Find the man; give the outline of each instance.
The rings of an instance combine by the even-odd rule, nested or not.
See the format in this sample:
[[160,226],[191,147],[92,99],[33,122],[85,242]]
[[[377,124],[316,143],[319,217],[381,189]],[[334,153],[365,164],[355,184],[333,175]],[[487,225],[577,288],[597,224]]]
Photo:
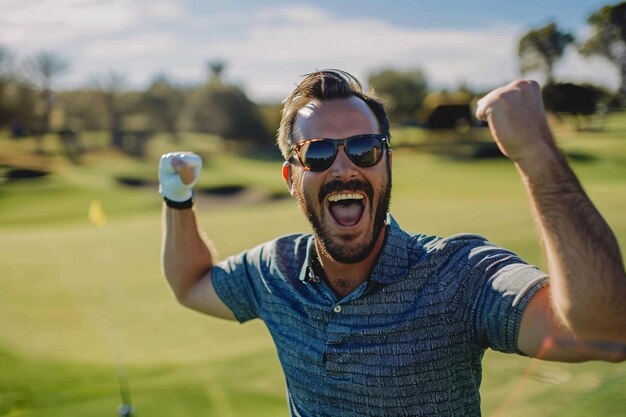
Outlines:
[[309,74],[286,100],[277,142],[284,156],[283,179],[313,228],[313,234],[285,236],[216,264],[197,228],[191,190],[201,168],[199,157],[186,153],[163,155],[160,168],[161,189],[166,201],[163,270],[180,303],[213,316],[244,321],[257,317],[264,320],[276,344],[287,385],[291,416],[367,416],[480,415],[481,358],[486,347],[551,360],[574,362],[593,359],[620,361],[626,359],[622,343],[626,340],[626,279],[617,240],[584,192],[552,139],[544,114],[539,87],[532,81],[518,81],[490,93],[478,103],[477,118],[487,121],[499,148],[514,162],[528,191],[546,250],[550,278],[512,253],[472,234],[443,238],[405,233],[387,212],[391,190],[392,154],[389,144],[389,125],[382,104],[362,90],[356,79],[343,71],[329,70]]

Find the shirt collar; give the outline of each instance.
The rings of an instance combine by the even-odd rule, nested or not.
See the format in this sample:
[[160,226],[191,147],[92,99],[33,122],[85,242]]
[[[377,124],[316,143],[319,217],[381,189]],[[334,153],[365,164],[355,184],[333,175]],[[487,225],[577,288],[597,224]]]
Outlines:
[[408,275],[409,269],[409,248],[410,236],[400,228],[398,224],[392,216],[388,213],[387,220],[387,225],[386,238],[379,258],[370,277],[371,280],[382,284],[391,284]]
[[[408,275],[409,269],[409,246],[410,236],[400,228],[398,224],[392,216],[388,213],[386,223],[387,224],[385,241],[379,257],[370,277],[371,280],[382,284],[391,284]],[[314,240],[312,235],[309,235],[307,241],[306,256],[299,275],[299,279],[304,282],[311,282],[316,279],[311,269],[312,251],[314,248]]]
[[313,270],[312,264],[313,258],[313,251],[315,250],[314,239],[313,235],[307,235],[305,258],[304,262],[302,265],[299,276],[300,281],[305,282],[312,282],[316,283],[319,282],[319,277],[316,276]]

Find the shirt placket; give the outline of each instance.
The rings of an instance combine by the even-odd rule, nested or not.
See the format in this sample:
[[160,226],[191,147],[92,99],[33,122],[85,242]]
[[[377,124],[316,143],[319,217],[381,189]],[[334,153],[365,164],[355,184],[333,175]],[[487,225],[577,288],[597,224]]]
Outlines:
[[365,294],[368,288],[368,283],[364,282],[358,287],[344,298],[337,301],[335,295],[326,283],[319,283],[325,293],[332,296],[333,303],[327,312],[327,323],[325,331],[326,339],[326,349],[323,357],[325,367],[328,373],[337,375],[341,365],[335,360],[348,353],[346,339],[356,331],[358,331],[359,323],[354,321],[355,316],[351,314],[352,302]]

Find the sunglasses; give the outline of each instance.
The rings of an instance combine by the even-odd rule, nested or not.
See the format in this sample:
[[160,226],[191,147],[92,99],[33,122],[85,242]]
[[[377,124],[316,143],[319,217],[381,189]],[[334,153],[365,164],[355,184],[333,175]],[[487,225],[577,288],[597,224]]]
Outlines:
[[296,153],[301,164],[306,170],[315,171],[323,171],[331,167],[335,160],[338,153],[338,147],[343,145],[344,150],[351,161],[356,165],[360,167],[370,167],[379,163],[382,157],[384,148],[389,146],[388,139],[385,135],[379,134],[363,134],[341,139],[317,138],[302,141],[291,146],[290,152],[288,160],[292,158],[294,153]]

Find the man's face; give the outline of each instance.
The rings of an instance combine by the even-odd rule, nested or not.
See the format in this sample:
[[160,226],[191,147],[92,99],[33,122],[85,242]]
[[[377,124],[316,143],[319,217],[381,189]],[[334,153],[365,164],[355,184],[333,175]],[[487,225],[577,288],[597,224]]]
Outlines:
[[[293,164],[290,188],[292,194],[297,198],[300,208],[311,224],[320,249],[337,261],[344,263],[356,263],[366,258],[370,253],[384,225],[390,201],[391,180],[387,166],[390,162],[386,156],[376,165],[366,168],[355,165],[347,156],[343,146],[339,146],[337,157],[330,168],[317,172],[304,170],[299,163]],[[361,134],[376,134],[380,132],[378,121],[365,102],[355,97],[344,99],[338,99],[309,104],[299,111],[293,126],[293,137],[296,142],[314,138],[341,139]]]

